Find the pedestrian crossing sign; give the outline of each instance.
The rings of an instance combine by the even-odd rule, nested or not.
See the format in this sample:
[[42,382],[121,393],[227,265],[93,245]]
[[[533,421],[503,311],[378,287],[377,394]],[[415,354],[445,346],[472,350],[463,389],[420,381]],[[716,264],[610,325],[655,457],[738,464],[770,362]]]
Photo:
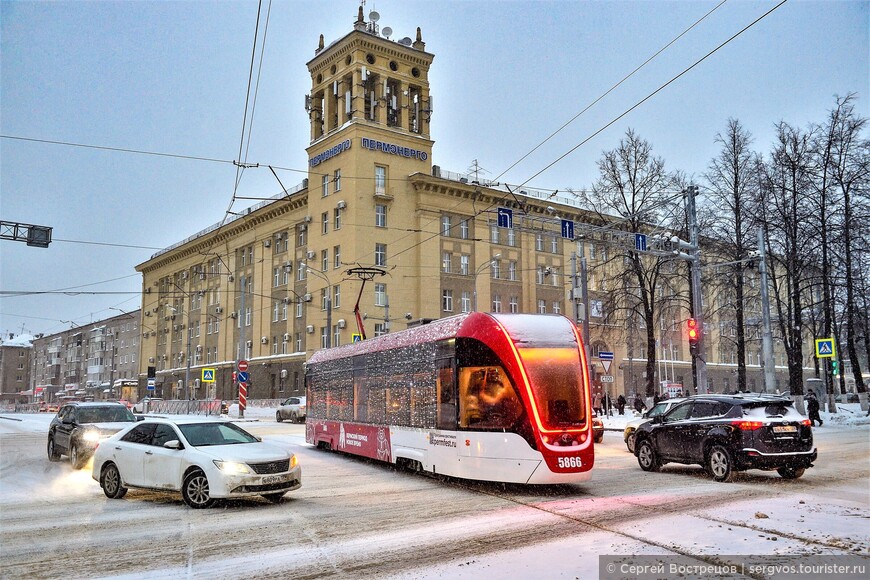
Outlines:
[[202,368],[202,382],[207,383],[212,383],[216,382],[215,375],[215,368]]
[[358,333],[352,333],[352,342],[354,343],[361,342],[362,340],[362,335]]
[[833,358],[836,356],[834,339],[832,336],[831,338],[824,338],[816,339],[815,342],[816,358]]

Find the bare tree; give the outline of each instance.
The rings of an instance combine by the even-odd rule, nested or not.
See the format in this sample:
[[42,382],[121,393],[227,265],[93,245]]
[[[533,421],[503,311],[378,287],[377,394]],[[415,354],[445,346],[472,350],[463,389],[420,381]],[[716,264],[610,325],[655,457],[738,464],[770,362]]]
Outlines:
[[762,201],[760,208],[763,213],[768,255],[772,257],[771,282],[774,288],[773,296],[778,316],[778,331],[786,352],[790,393],[795,396],[803,395],[803,348],[804,310],[815,274],[814,252],[817,236],[810,199],[812,195],[811,150],[812,135],[781,121],[777,126],[777,139],[770,160],[763,166]]
[[[651,144],[629,129],[617,148],[604,152],[598,163],[599,177],[590,191],[578,194],[605,221],[613,224],[613,228],[628,232],[649,232],[652,224],[669,223],[675,219],[680,195],[675,195],[676,177],[666,172],[663,159],[653,156]],[[620,270],[618,288],[612,295],[612,301],[621,312],[628,325],[636,325],[645,330],[646,371],[645,384],[646,396],[654,396],[657,352],[655,333],[657,320],[661,315],[662,310],[686,298],[679,295],[675,278],[677,274],[673,260],[638,252],[634,248],[618,247],[611,253],[612,259],[621,260],[624,265]]]
[[746,366],[747,334],[746,329],[746,314],[747,294],[746,271],[751,265],[749,261],[750,253],[754,246],[758,198],[757,166],[758,156],[751,148],[752,136],[737,119],[730,118],[724,133],[717,134],[715,140],[721,147],[718,156],[712,159],[705,177],[708,184],[707,199],[715,209],[709,231],[711,236],[716,242],[716,252],[728,264],[716,270],[716,280],[720,289],[721,303],[720,317],[733,317],[737,359],[737,388],[741,391],[747,391]]

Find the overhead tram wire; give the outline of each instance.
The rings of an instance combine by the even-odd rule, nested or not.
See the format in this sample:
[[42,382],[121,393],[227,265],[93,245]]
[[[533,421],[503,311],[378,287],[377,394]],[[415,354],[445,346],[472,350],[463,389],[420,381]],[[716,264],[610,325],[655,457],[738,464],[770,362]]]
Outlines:
[[620,86],[631,77],[675,43],[728,1],[729,0],[721,0],[721,2],[714,7],[656,52],[650,56],[642,63],[602,94],[590,103],[574,116],[553,132],[537,145],[495,177],[492,181],[497,181],[512,169],[527,158],[538,149],[545,144],[587,111]]
[[[747,25],[700,58],[625,111],[607,123],[576,145],[520,184],[517,188],[523,187],[530,181],[543,173],[624,117],[687,73],[766,17],[785,4],[789,0],[781,0],[780,2]],[[394,257],[409,251],[436,237],[439,233],[414,244],[392,255]],[[496,205],[493,203],[472,214],[473,218],[491,210]]]

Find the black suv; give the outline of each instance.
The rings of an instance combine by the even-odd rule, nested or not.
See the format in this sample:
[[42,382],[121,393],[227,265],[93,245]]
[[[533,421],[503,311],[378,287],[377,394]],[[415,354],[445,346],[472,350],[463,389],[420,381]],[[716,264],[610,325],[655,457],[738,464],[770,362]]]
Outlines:
[[798,479],[817,457],[810,422],[795,409],[791,400],[783,397],[763,395],[700,395],[690,397],[663,415],[656,417],[637,428],[634,452],[642,469],[646,471],[656,471],[667,462],[703,465],[715,481],[731,481],[735,472],[750,469],[777,470],[782,477],[788,479]]
[[68,456],[74,469],[80,469],[86,464],[101,440],[108,437],[137,420],[134,414],[123,404],[116,402],[70,402],[61,407],[49,426],[47,453],[50,461],[58,461],[63,453]]

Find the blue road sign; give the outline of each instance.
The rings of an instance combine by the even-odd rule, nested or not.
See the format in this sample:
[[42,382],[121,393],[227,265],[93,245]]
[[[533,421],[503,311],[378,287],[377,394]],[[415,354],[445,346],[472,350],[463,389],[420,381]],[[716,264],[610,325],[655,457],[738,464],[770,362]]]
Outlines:
[[512,229],[512,210],[508,208],[499,207],[497,210],[497,223],[498,227],[503,227]]
[[147,381],[147,390],[152,391],[156,390],[155,389],[156,383],[156,379],[150,377]]
[[574,222],[570,220],[561,220],[562,237],[570,240],[574,239]]
[[352,341],[353,343],[357,343],[362,341],[362,335],[358,333],[352,333]]
[[249,373],[247,372],[241,372],[241,371],[237,373],[237,378],[238,382],[243,383],[247,383],[249,379]]
[[816,356],[818,358],[835,358],[835,352],[834,339],[832,338],[821,338],[815,340]]
[[647,251],[647,237],[645,234],[635,233],[635,249],[639,251]]
[[604,360],[613,360],[614,358],[614,352],[609,352],[601,351],[598,353],[599,359]]

